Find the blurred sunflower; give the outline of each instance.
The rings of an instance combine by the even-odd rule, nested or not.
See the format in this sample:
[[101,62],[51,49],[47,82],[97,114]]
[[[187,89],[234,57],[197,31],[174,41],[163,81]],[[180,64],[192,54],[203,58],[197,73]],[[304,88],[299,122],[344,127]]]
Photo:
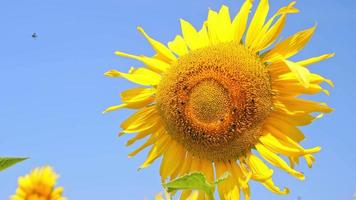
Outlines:
[[[287,15],[299,11],[294,7],[295,1],[279,9],[271,18],[267,19],[269,8],[268,0],[260,0],[248,27],[248,17],[254,1],[246,0],[237,15],[231,19],[228,6],[222,6],[219,12],[209,10],[207,19],[200,30],[196,30],[188,21],[181,20],[182,36],[178,35],[167,46],[153,39],[140,26],[138,29],[148,41],[156,52],[154,56],[133,55],[117,51],[117,55],[142,61],[144,67],[130,69],[127,74],[113,69],[105,73],[106,76],[124,78],[141,86],[127,90],[121,93],[122,104],[109,107],[105,112],[126,108],[139,110],[121,124],[122,135],[127,133],[136,135],[127,142],[128,146],[148,136],[147,142],[128,155],[130,158],[149,146],[150,150],[140,169],[147,167],[156,159],[162,156],[160,171],[162,182],[193,171],[202,171],[210,182],[227,171],[232,174],[231,178],[218,185],[220,199],[239,199],[241,190],[246,199],[250,199],[249,179],[257,181],[273,192],[279,194],[287,194],[290,190],[277,187],[272,180],[273,170],[265,164],[265,161],[301,180],[305,179],[304,174],[294,169],[295,164],[299,164],[299,158],[304,158],[310,168],[315,159],[313,154],[320,151],[320,147],[305,149],[299,144],[305,137],[298,127],[310,124],[321,115],[333,111],[324,103],[301,99],[297,97],[307,94],[329,93],[319,85],[324,82],[334,86],[330,80],[309,71],[308,66],[333,56],[335,54],[327,54],[298,61],[290,61],[291,57],[299,52],[306,44],[314,33],[315,27],[298,32],[282,41],[276,41],[284,26]],[[185,199],[192,191],[186,191],[181,194],[181,199]],[[284,160],[289,158],[289,164]]]
[[[172,200],[172,199],[168,193],[165,193],[165,199],[162,195],[162,193],[160,193],[155,196],[155,200]],[[199,193],[195,191],[193,192],[185,199],[190,200],[198,200],[199,194]]]
[[18,179],[18,188],[13,196],[11,196],[11,200],[66,200],[66,198],[62,196],[63,188],[59,187],[55,188],[56,181],[59,176],[54,172],[52,168],[48,166],[38,168],[34,169],[31,173],[25,176]]

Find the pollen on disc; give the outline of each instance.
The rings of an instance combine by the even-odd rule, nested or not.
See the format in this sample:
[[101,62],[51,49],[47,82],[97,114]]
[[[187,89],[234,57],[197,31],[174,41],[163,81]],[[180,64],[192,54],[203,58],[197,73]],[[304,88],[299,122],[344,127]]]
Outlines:
[[191,117],[203,123],[212,123],[217,122],[224,119],[226,114],[229,112],[229,98],[228,91],[220,84],[213,80],[205,80],[196,85],[191,91],[189,99],[187,103],[186,113],[192,115]]

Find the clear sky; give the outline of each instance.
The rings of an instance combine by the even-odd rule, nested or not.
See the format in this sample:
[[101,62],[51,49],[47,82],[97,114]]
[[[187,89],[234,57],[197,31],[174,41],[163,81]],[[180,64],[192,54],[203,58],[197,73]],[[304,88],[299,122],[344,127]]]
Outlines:
[[[118,93],[133,85],[124,80],[107,78],[102,75],[107,70],[113,68],[125,70],[140,63],[113,55],[115,49],[133,53],[153,55],[153,51],[145,40],[136,30],[136,26],[141,25],[151,35],[157,39],[166,43],[180,33],[179,18],[184,18],[199,28],[206,17],[208,8],[217,9],[223,4],[230,6],[232,13],[236,13],[243,0],[181,0],[177,1],[155,0],[104,0],[100,1],[86,0],[13,0],[0,2],[0,155],[13,156],[27,156],[31,159],[0,174],[0,199],[7,199],[15,190],[17,183],[17,177],[25,174],[35,167],[47,164],[52,165],[61,176],[58,184],[65,187],[65,195],[71,200],[140,200],[146,197],[153,200],[153,195],[161,191],[158,172],[159,162],[137,173],[137,169],[147,152],[128,160],[127,155],[133,148],[126,148],[124,144],[129,137],[118,138],[119,124],[131,111],[124,110],[104,115],[100,113],[108,106],[119,103]],[[303,128],[307,137],[303,144],[307,147],[320,144],[323,149],[316,155],[317,161],[311,171],[304,163],[298,168],[305,172],[307,179],[302,182],[293,178],[279,170],[275,170],[275,183],[281,186],[288,186],[292,191],[289,196],[278,196],[271,193],[258,184],[252,183],[252,200],[295,200],[300,196],[304,200],[351,199],[356,190],[356,142],[355,125],[356,121],[355,84],[356,67],[354,66],[356,39],[356,0],[299,0],[296,6],[301,12],[288,18],[287,24],[283,33],[284,37],[305,28],[318,24],[317,31],[309,44],[294,60],[336,51],[336,57],[313,66],[312,70],[332,79],[336,86],[331,92],[331,96],[319,95],[315,98],[326,102],[334,108],[334,112],[311,125]],[[272,12],[291,1],[282,0],[270,0]],[[31,36],[34,31],[39,35],[35,41]]]

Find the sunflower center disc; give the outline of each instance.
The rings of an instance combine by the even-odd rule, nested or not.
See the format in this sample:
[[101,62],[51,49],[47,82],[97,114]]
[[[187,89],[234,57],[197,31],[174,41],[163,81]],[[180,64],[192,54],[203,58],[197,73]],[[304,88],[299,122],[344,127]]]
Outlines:
[[265,119],[271,111],[272,105],[272,97],[270,76],[264,64],[260,61],[258,56],[251,53],[243,46],[237,43],[224,43],[192,51],[177,60],[162,78],[157,91],[157,106],[163,123],[168,133],[192,154],[206,159],[217,160],[224,160],[235,159],[245,154],[252,149],[262,134],[261,130]]
[[215,123],[225,118],[226,113],[228,113],[229,97],[227,91],[223,86],[218,83],[214,81],[210,81],[206,80],[199,83],[191,90],[190,97],[187,103],[187,114],[192,114],[191,118],[192,120],[196,119],[198,121],[195,123],[202,123],[204,124]]

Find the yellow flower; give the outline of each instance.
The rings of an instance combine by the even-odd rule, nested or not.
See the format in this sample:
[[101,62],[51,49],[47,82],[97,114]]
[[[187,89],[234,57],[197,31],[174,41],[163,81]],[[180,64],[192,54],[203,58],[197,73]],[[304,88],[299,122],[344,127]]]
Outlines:
[[[253,180],[259,182],[274,193],[287,194],[290,190],[277,187],[272,180],[273,171],[265,162],[281,169],[300,180],[304,180],[304,174],[294,168],[300,158],[304,158],[310,168],[315,160],[313,154],[320,151],[320,147],[304,149],[299,143],[304,140],[304,135],[298,127],[309,124],[332,110],[324,103],[301,99],[299,95],[310,95],[322,92],[329,94],[320,84],[324,82],[333,86],[331,81],[317,74],[310,72],[308,66],[333,56],[335,54],[327,54],[298,61],[291,61],[291,57],[299,52],[306,44],[314,33],[315,27],[298,32],[282,41],[278,40],[288,14],[297,13],[294,1],[278,10],[271,18],[267,19],[269,8],[268,0],[261,0],[248,26],[248,17],[254,1],[246,0],[237,15],[231,19],[228,6],[222,6],[219,12],[209,10],[207,19],[200,30],[196,30],[188,21],[181,20],[182,35],[177,35],[174,40],[165,45],[147,35],[141,27],[138,28],[156,52],[154,56],[133,55],[117,51],[117,55],[142,61],[144,67],[130,69],[128,73],[112,70],[106,72],[106,76],[124,78],[141,86],[130,89],[121,93],[122,104],[110,107],[105,112],[126,108],[139,110],[121,124],[123,130],[119,135],[130,134],[135,136],[127,142],[127,147],[142,139],[149,138],[128,157],[134,156],[145,148],[150,148],[147,158],[139,168],[145,168],[162,155],[160,170],[162,182],[193,171],[202,171],[211,183],[226,171],[230,171],[231,177],[217,186],[221,199],[239,199],[241,190],[246,200],[250,198],[249,180]],[[181,194],[181,200],[190,195],[191,191],[186,191]],[[289,164],[284,159],[289,159]]]
[[[197,200],[199,199],[199,195],[201,195],[201,193],[199,193],[196,191],[193,192],[185,199],[190,200]],[[160,193],[155,196],[155,200],[172,200],[172,199],[169,195],[169,194],[165,192],[165,198],[162,197],[162,193]]]
[[18,188],[15,193],[11,198],[11,200],[66,200],[66,198],[62,196],[63,188],[59,187],[55,188],[56,181],[59,176],[54,172],[52,168],[48,166],[43,167],[34,169],[31,173],[25,176],[18,179]]

